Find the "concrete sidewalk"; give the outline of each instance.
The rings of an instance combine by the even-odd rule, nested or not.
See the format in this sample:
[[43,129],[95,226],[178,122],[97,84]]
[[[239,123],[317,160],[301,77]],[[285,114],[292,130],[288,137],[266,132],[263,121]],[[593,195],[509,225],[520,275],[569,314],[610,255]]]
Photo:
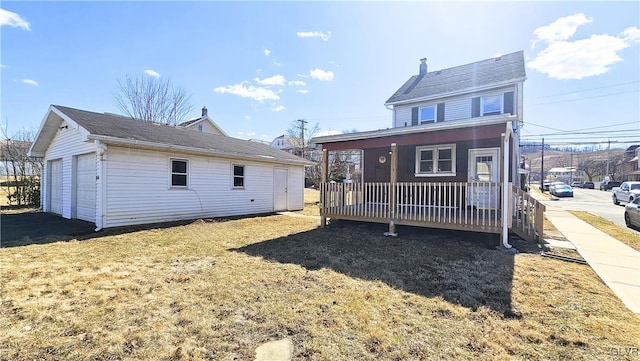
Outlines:
[[576,248],[580,254],[605,283],[623,302],[633,313],[640,314],[640,252],[635,250],[576,217],[569,212],[553,206],[548,205],[545,214],[547,218]]

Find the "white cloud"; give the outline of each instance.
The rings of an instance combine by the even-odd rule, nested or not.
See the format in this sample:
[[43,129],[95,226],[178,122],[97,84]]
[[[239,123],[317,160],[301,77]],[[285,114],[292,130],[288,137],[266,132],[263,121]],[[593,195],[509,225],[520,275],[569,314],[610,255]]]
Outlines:
[[245,120],[249,120],[252,118],[248,115],[245,115],[244,118]]
[[0,64],[0,68],[8,68],[8,66],[4,64]]
[[331,81],[334,77],[334,73],[331,71],[327,71],[317,68],[315,69],[310,70],[309,76],[312,78],[317,79],[323,81]]
[[299,89],[301,90],[296,90],[296,92],[303,94],[307,94],[309,91],[306,89]]
[[622,50],[629,47],[634,42],[640,41],[640,29],[631,26],[617,36],[605,34],[598,35],[594,34],[587,38],[573,41],[569,40],[576,32],[580,25],[591,23],[594,19],[589,19],[584,14],[580,13],[570,16],[560,18],[549,25],[537,28],[533,33],[535,38],[532,42],[532,49],[539,42],[546,43],[546,48],[537,53],[533,59],[527,62],[527,66],[552,78],[561,80],[574,79],[578,80],[586,77],[600,75],[608,72],[613,64],[623,60],[617,53]]
[[22,82],[26,84],[35,86],[39,86],[39,83],[36,81],[32,79],[30,79],[26,78],[28,79],[23,79]]
[[317,37],[321,38],[324,41],[328,41],[331,36],[331,32],[329,31],[325,33],[326,32],[319,32],[315,31],[317,32],[297,32],[297,36],[302,38]]
[[216,87],[213,92],[222,93],[226,93],[240,96],[240,97],[253,99],[261,103],[267,100],[279,100],[280,98],[277,93],[272,90],[268,88],[262,87],[256,87],[252,85],[246,85],[246,80],[238,84],[220,87]]
[[237,134],[238,134],[240,138],[247,139],[249,139],[253,137],[257,133],[253,132],[246,132],[238,131]]
[[288,81],[287,85],[288,84],[290,86],[304,86],[307,84],[304,81],[300,80],[294,80],[292,81]]
[[267,48],[264,49],[264,54],[265,56],[269,56],[271,52],[271,50]]
[[273,85],[284,85],[286,80],[284,76],[282,75],[274,75],[274,76],[267,78],[262,79],[262,80],[258,78],[253,79],[258,83],[262,85],[270,86]]
[[9,26],[18,28],[22,28],[25,30],[30,31],[30,23],[23,19],[19,14],[8,11],[0,8],[0,26],[8,25]]
[[280,67],[281,65],[282,64],[276,61],[271,62],[273,63],[273,65]]
[[150,76],[158,78],[159,76],[160,78],[160,74],[154,70],[150,69],[146,69],[145,71],[144,69],[144,73]]
[[273,105],[272,103],[271,111],[278,112],[280,112],[286,109],[285,108],[283,105],[276,106],[275,102]]

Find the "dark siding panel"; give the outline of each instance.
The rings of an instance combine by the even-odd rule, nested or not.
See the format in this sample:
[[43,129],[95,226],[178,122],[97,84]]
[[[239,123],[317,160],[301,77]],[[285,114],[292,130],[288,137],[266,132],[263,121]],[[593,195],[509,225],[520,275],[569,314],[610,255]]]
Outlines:
[[437,106],[437,122],[443,122],[445,118],[444,119],[445,111],[445,103],[438,103]]
[[412,125],[418,125],[418,119],[419,107],[413,107],[412,110]]
[[475,97],[473,98],[472,99],[472,113],[471,111],[472,117],[479,117],[480,115],[480,97]]
[[514,107],[514,92],[512,91],[510,92],[505,92],[504,95],[504,114],[510,114],[514,115],[515,114]]

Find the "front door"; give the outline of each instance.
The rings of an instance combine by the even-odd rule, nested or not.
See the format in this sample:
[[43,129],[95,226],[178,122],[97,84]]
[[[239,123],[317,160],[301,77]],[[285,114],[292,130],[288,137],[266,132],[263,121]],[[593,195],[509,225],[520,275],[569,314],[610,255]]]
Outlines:
[[287,207],[288,199],[288,170],[285,168],[274,168],[274,211],[284,211],[288,210],[288,205]]
[[497,208],[499,189],[497,184],[499,181],[500,167],[499,148],[482,148],[478,149],[469,149],[469,159],[468,182],[471,183],[468,188],[467,197],[467,205],[479,208]]

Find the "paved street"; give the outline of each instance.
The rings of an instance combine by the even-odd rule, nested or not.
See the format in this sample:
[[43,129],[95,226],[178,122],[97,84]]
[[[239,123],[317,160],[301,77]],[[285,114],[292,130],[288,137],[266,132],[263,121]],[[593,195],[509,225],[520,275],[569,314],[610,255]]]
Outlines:
[[[561,208],[565,210],[571,210],[586,211],[602,217],[622,227],[626,227],[624,220],[624,205],[613,205],[611,198],[611,191],[601,191],[597,189],[589,189],[573,188],[575,197],[561,198],[557,200],[544,200],[543,204]],[[640,232],[635,231],[639,236]]]

